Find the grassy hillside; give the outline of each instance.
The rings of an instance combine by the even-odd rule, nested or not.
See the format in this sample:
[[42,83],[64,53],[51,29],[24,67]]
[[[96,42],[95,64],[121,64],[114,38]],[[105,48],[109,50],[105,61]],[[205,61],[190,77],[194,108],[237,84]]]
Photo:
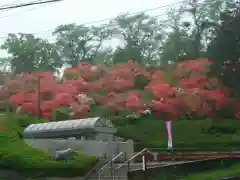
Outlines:
[[50,155],[39,151],[29,146],[22,140],[17,136],[17,132],[21,132],[27,124],[39,122],[42,121],[26,116],[2,115],[0,117],[0,145],[0,166],[12,169],[27,175],[30,176],[81,176],[85,174],[91,168],[96,164],[97,160],[95,157],[87,157],[81,153],[79,153],[75,161],[71,164],[66,165],[62,162],[57,162],[53,161]]
[[[212,120],[183,120],[173,121],[172,126],[173,140],[173,144],[174,148],[214,148],[219,151],[223,148],[240,148],[240,144],[239,140],[240,136],[240,121],[236,120]],[[165,122],[158,120],[150,118],[141,118],[143,119],[129,121],[123,120],[114,120],[113,122],[118,129],[118,135],[127,139],[132,139],[136,142],[139,149],[147,147],[150,148],[167,148],[167,134]]]
[[220,168],[214,168],[214,167],[209,170],[210,169],[203,169],[198,172],[195,169],[195,172],[190,171],[186,170],[179,172],[176,169],[168,172],[161,172],[161,174],[152,176],[150,175],[150,180],[160,180],[158,179],[165,180],[183,180],[181,179],[188,180],[216,180],[227,177],[239,177],[240,175],[240,166],[239,162],[237,165],[235,162],[235,164],[228,166]]
[[184,177],[184,180],[214,180],[226,177],[240,177],[240,164],[236,164],[238,165],[233,165],[227,168],[225,168],[209,171],[202,172],[193,174],[189,174],[188,176]]

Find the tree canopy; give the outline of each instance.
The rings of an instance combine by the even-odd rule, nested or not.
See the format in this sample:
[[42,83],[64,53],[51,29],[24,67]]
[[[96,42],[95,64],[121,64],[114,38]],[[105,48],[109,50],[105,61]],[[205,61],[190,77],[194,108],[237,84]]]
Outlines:
[[[159,18],[162,16],[152,16],[146,13],[134,14],[123,14],[118,16],[107,23],[101,25],[67,24],[59,25],[52,34],[57,39],[53,44],[32,34],[10,34],[2,46],[10,55],[9,57],[1,60],[1,64],[10,69],[16,74],[22,72],[49,71],[56,71],[66,65],[74,67],[80,62],[83,61],[93,64],[104,64],[108,66],[121,63],[125,63],[129,60],[134,60],[143,65],[154,68],[160,67],[165,68],[172,64],[188,59],[208,58],[216,63],[212,67],[212,73],[222,78],[224,85],[234,88],[238,92],[240,88],[237,82],[238,77],[239,43],[239,7],[234,0],[189,0],[182,3],[178,6],[167,8],[165,19]],[[226,63],[223,65],[225,61],[230,61],[230,68],[226,68]],[[228,71],[224,69],[233,69]]]

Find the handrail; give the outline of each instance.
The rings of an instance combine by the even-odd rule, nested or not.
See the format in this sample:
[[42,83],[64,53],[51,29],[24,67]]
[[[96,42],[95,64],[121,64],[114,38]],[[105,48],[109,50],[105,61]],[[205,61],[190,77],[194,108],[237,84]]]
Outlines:
[[142,150],[136,154],[126,161],[121,165],[113,170],[114,171],[115,171],[121,168],[128,163],[133,160],[133,159],[147,150],[147,148],[146,148]]
[[[240,150],[240,148],[230,148],[226,147],[216,148],[193,148],[189,147],[191,148],[174,148],[174,150]],[[166,150],[166,148],[147,148],[150,149],[156,150],[154,149],[159,150]]]
[[[230,152],[232,153],[237,152],[239,151],[240,153],[240,148],[229,148],[225,147],[227,148],[175,148],[170,151],[174,151],[175,153],[182,152],[187,152],[191,153],[200,152]],[[146,148],[149,150],[155,153],[162,153],[169,152],[169,149],[163,148]]]
[[96,166],[91,169],[84,177],[83,179],[86,180],[95,172],[97,171],[98,167],[101,167],[103,165],[107,162],[106,160],[103,162],[101,162],[101,159],[96,165]]
[[121,152],[113,158],[106,164],[104,166],[97,171],[100,172],[104,169],[110,164],[116,160],[117,158],[123,154],[123,152]]

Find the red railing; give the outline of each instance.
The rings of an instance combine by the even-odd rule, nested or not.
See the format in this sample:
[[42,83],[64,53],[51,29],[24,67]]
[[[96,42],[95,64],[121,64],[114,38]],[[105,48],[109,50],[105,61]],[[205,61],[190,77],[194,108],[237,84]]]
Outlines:
[[[166,161],[174,159],[175,160],[195,160],[199,159],[218,158],[239,158],[240,160],[240,152],[225,152],[219,153],[215,152],[211,153],[212,152],[190,153],[176,153],[172,152],[167,154],[168,153],[162,154],[164,153],[150,152],[149,151],[145,153],[145,154],[148,161]],[[135,158],[135,162],[140,162],[143,160],[139,156]]]

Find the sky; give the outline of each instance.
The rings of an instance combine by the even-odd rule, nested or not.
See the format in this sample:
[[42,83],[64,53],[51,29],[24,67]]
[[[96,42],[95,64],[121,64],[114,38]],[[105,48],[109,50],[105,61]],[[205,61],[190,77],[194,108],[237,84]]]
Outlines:
[[[145,10],[150,9],[157,8],[157,9],[148,11],[147,13],[154,16],[162,15],[169,7],[165,8],[159,8],[168,4],[177,3],[182,0],[64,0],[60,2],[42,5],[39,5],[28,7],[5,11],[0,11],[0,22],[1,26],[0,31],[0,45],[4,42],[5,37],[7,37],[8,33],[33,33],[37,36],[48,39],[51,42],[53,42],[55,38],[51,34],[52,32],[58,25],[71,23],[82,24],[94,25],[98,25],[102,23],[106,23],[109,21],[103,21],[96,23],[91,24],[90,22],[106,19],[111,19],[122,13],[134,13]],[[4,5],[15,4],[30,2],[36,0],[0,0],[0,7]],[[4,51],[0,50],[0,57],[9,55]],[[110,42],[114,46],[119,42]],[[159,16],[159,18],[163,18],[164,21],[165,16]],[[180,4],[176,4],[175,7],[179,5]]]

